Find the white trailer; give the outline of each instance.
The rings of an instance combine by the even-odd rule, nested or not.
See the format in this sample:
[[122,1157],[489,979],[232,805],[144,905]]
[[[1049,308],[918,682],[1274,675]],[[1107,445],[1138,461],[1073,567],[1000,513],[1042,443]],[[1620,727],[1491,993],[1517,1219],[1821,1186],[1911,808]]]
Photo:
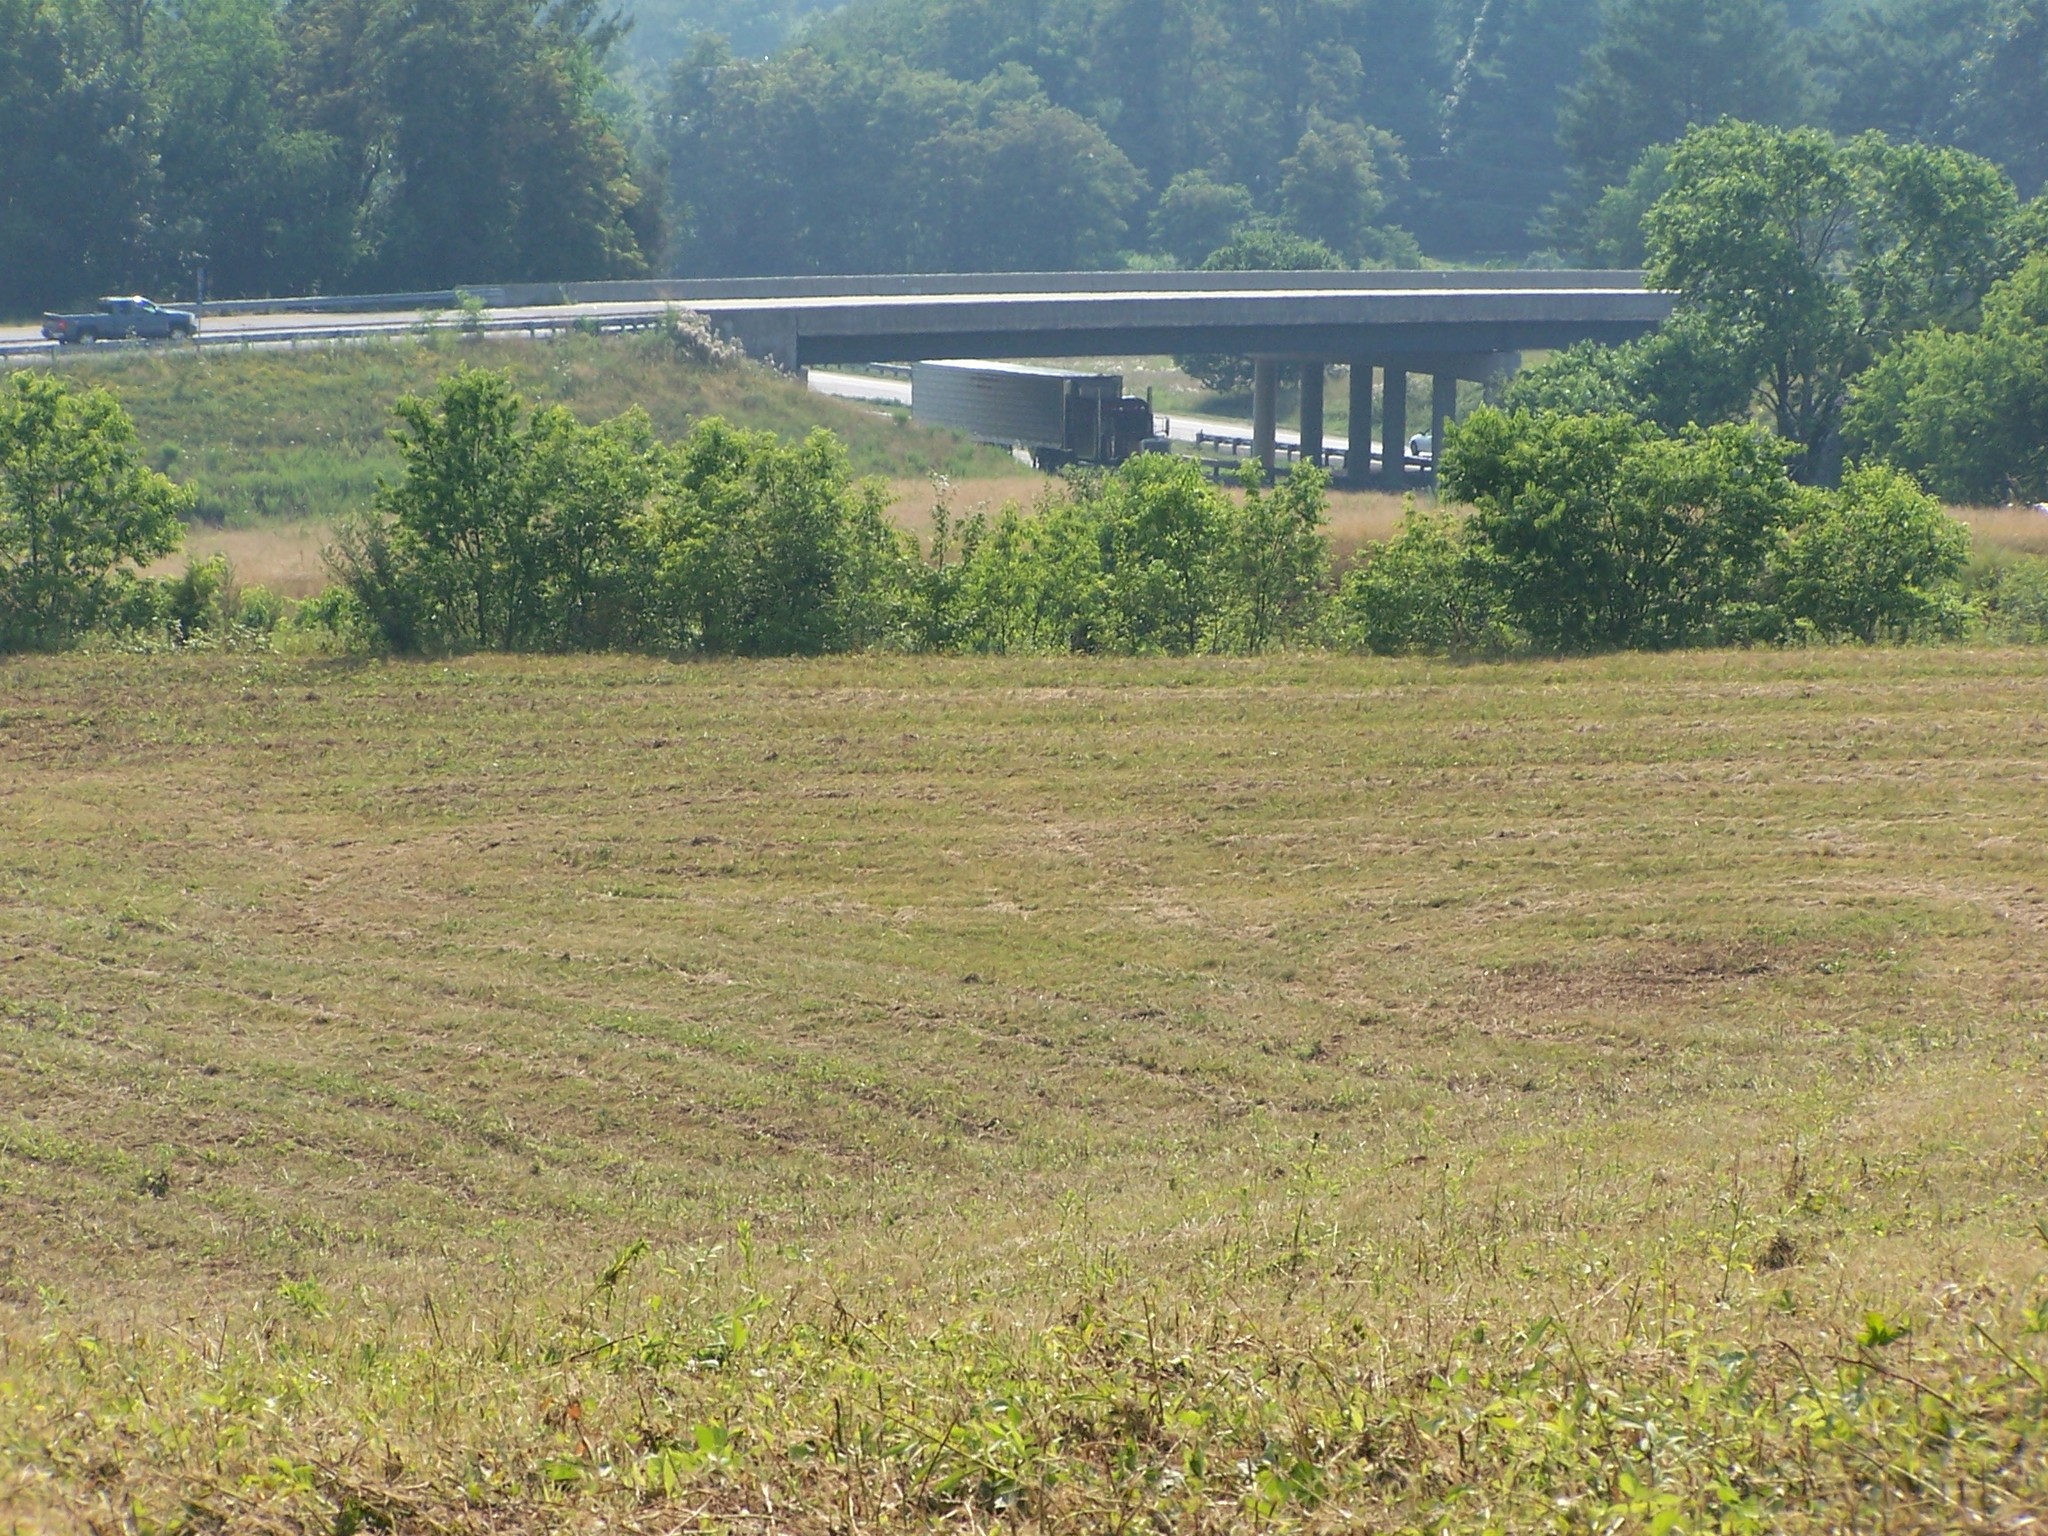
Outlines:
[[1146,400],[1124,397],[1121,374],[1091,374],[1011,363],[971,360],[920,361],[912,367],[912,411],[919,423],[951,428],[986,444],[1028,450],[1040,468],[1055,469],[1079,462],[1114,465],[1154,444],[1153,416]]

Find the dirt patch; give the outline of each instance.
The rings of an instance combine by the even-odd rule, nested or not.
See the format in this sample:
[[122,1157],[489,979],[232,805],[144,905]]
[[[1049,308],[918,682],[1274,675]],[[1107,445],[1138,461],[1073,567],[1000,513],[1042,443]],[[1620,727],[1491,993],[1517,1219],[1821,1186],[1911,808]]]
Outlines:
[[1643,948],[1569,967],[1548,960],[1521,963],[1482,973],[1472,1000],[1493,1011],[1540,1014],[1580,1013],[1702,999],[1744,987],[1780,972],[1791,962],[1783,950],[1759,945],[1728,948]]

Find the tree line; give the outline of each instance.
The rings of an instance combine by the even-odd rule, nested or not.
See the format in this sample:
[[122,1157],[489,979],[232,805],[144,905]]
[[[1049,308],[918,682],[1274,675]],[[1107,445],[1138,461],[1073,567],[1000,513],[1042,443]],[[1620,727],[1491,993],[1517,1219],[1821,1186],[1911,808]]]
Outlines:
[[817,17],[769,57],[736,54],[707,29],[726,25],[762,48],[815,6],[696,4],[643,16],[679,53],[621,47],[634,18],[567,0],[0,0],[0,309],[18,313],[121,288],[188,293],[202,261],[217,296],[620,276],[1202,263],[1225,246],[1278,238],[1312,243],[1345,265],[1484,258],[1630,263],[1642,254],[1638,215],[1660,189],[1666,155],[1689,127],[1729,119],[1966,149],[1995,163],[2026,197],[2048,177],[2048,0],[1701,0],[895,0],[863,0]]
[[1678,293],[1678,311],[1660,331],[1622,347],[1581,345],[1511,381],[1503,399],[1513,409],[1626,413],[1673,432],[1690,425],[1766,421],[1785,445],[1800,480],[1832,481],[1846,458],[1882,459],[1912,471],[1927,487],[1956,502],[2048,499],[2048,197],[2024,203],[1999,167],[1969,152],[1866,133],[1845,142],[1823,132],[1728,121],[1697,130],[1644,162],[1654,168],[1630,217],[1643,229],[1649,281]]
[[335,644],[397,653],[633,651],[669,655],[797,655],[881,649],[975,653],[1244,654],[1282,647],[1472,655],[1989,636],[2048,640],[2048,560],[1984,564],[1966,579],[1969,533],[1902,473],[1884,464],[1852,465],[1837,488],[1802,486],[1788,471],[1788,446],[1755,425],[1665,428],[1630,414],[1484,409],[1453,430],[1443,450],[1443,485],[1469,513],[1410,509],[1397,535],[1338,570],[1326,530],[1326,476],[1311,465],[1270,489],[1250,474],[1234,492],[1211,484],[1196,461],[1155,454],[1050,487],[1035,508],[955,519],[941,497],[927,541],[889,523],[880,486],[852,477],[842,445],[823,431],[795,444],[708,419],[678,443],[659,441],[640,411],[588,426],[558,408],[528,410],[504,374],[465,368],[395,407],[403,473],[342,528],[328,557],[335,581],[322,596],[297,607],[237,585],[218,560],[167,578],[147,571],[179,546],[184,494],[146,464],[126,416],[107,392],[24,370],[0,394],[0,650],[60,649],[97,633],[151,645],[232,642],[295,627]]
[[[1598,216],[1603,195],[1628,181],[1647,151],[1728,116],[1775,127],[1814,126],[1846,139],[1867,131],[1970,150],[1999,164],[2028,196],[2048,181],[2048,0],[1610,0],[1040,0],[1025,7],[982,0],[859,0],[818,20],[773,58],[733,57],[699,36],[660,111],[692,122],[695,143],[722,153],[671,156],[677,225],[690,266],[721,270],[766,241],[805,271],[830,260],[830,243],[728,194],[737,186],[823,181],[878,218],[903,205],[888,185],[916,168],[937,120],[921,102],[944,87],[996,89],[1072,115],[1102,137],[1073,140],[1071,153],[1114,172],[1084,185],[1080,216],[1094,231],[1117,232],[1123,257],[1195,265],[1245,227],[1271,227],[1324,242],[1351,260],[1368,260],[1398,232],[1434,257],[1628,262],[1636,234]],[[871,103],[852,112],[879,178],[850,183],[825,173],[853,148],[840,136],[723,134],[708,106],[734,93],[795,119],[819,92]],[[726,241],[715,222],[729,217],[760,226]],[[907,245],[886,253],[893,266],[923,261]]]
[[215,296],[430,287],[508,279],[600,278],[644,273],[661,259],[660,191],[635,164],[602,62],[621,25],[590,0],[186,0],[0,0],[0,313],[22,313],[120,290],[192,294],[202,263]]

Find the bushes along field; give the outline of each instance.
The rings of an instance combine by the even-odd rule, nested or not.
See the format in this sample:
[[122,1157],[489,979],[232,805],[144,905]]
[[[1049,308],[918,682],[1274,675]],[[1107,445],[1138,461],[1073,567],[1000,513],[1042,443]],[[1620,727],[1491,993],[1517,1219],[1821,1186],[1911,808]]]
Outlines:
[[710,423],[672,449],[631,416],[590,430],[551,410],[521,423],[519,403],[502,376],[467,371],[401,408],[406,476],[344,534],[337,570],[383,644],[399,649],[643,649],[763,655],[898,646],[932,650],[1229,653],[1324,641],[1398,650],[1519,645],[1555,652],[1796,639],[1905,639],[1960,630],[1968,533],[1893,470],[1858,469],[1835,491],[1794,485],[1775,441],[1747,428],[1692,429],[1674,438],[1630,417],[1479,413],[1446,444],[1445,487],[1476,509],[1468,523],[1415,520],[1390,549],[1367,555],[1333,604],[1320,472],[1306,468],[1272,491],[1248,481],[1237,499],[1209,485],[1193,461],[1152,455],[1077,482],[1037,512],[941,523],[929,554],[886,525],[877,496],[856,486],[828,438],[793,448]]
[[[1636,416],[1481,410],[1448,437],[1442,479],[1470,516],[1413,513],[1389,545],[1364,551],[1339,583],[1325,531],[1325,476],[1309,467],[1269,490],[1248,479],[1235,496],[1208,483],[1193,460],[1156,455],[1070,481],[1028,516],[1016,508],[955,521],[941,505],[928,546],[888,523],[879,486],[853,476],[843,444],[821,431],[794,445],[712,419],[670,444],[638,410],[589,426],[558,405],[530,411],[505,373],[461,368],[428,397],[402,397],[394,437],[401,473],[340,530],[330,558],[339,586],[292,616],[334,640],[401,652],[606,650],[761,655],[883,649],[1196,654],[1321,645],[1399,652],[1576,652],[1740,643],[1891,641],[2028,630],[2006,618],[2031,579],[2024,564],[1980,570],[1972,602],[1968,532],[1895,469],[1853,467],[1836,489],[1796,485],[1779,441],[1747,427],[1689,428],[1673,436]],[[0,586],[11,648],[59,648],[96,629],[193,636],[275,628],[286,606],[210,565],[168,583],[139,569],[176,546],[183,492],[143,465],[125,416],[107,394],[28,374],[14,382],[9,464],[0,483]],[[65,454],[105,461],[100,480],[65,480],[72,503],[51,523],[44,486]]]

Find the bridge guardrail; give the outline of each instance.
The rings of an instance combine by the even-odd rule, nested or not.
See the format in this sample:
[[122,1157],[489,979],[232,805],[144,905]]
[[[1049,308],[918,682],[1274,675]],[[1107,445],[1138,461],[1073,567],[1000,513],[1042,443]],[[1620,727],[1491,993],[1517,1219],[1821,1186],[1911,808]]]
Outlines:
[[428,331],[473,334],[540,334],[592,329],[615,332],[656,328],[662,321],[660,315],[622,316],[505,317],[445,315],[428,319],[414,316],[352,325],[253,327],[221,332],[202,331],[189,341],[162,342],[137,339],[96,342],[68,349],[48,340],[0,342],[0,357],[75,357],[116,350],[275,346],[399,337]]

